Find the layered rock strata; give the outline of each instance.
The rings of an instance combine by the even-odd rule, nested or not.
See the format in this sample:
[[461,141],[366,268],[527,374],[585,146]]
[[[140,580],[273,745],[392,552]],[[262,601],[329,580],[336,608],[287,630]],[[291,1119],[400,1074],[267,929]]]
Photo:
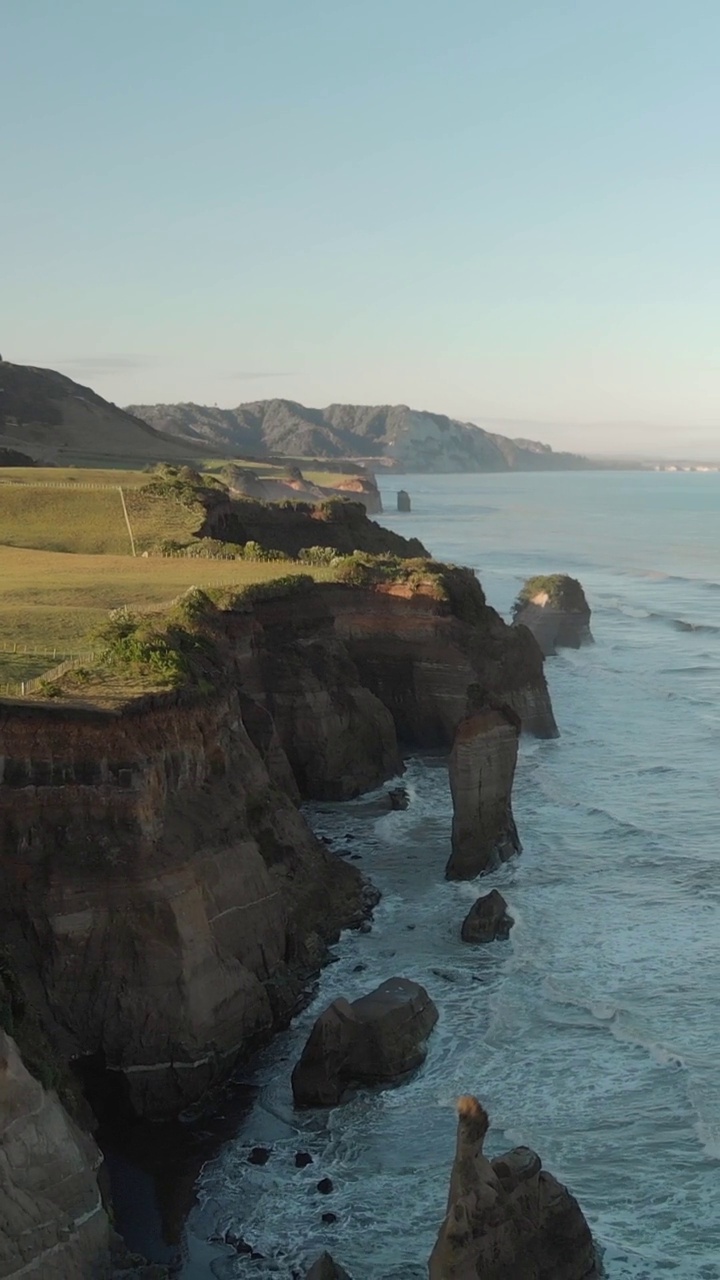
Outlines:
[[476,1098],[459,1098],[457,1148],[451,1176],[447,1213],[429,1261],[429,1280],[512,1280],[597,1280],[601,1273],[591,1233],[580,1208],[571,1193],[543,1168],[539,1156],[528,1148],[516,1148],[490,1161],[483,1155],[483,1143],[489,1124],[487,1114]]
[[[247,731],[238,694],[231,690],[195,704],[169,695],[148,700],[119,714],[26,705],[0,708],[2,767],[0,794],[0,924],[15,953],[19,974],[65,1057],[90,1057],[124,1078],[129,1102],[142,1114],[165,1114],[200,1096],[234,1058],[266,1036],[292,1011],[306,973],[320,966],[327,940],[363,916],[363,879],[315,839],[289,796],[277,785]],[[279,776],[279,748],[265,732],[267,761]]]
[[453,802],[452,851],[446,869],[448,879],[470,879],[491,869],[521,850],[511,805],[512,789],[518,750],[519,720],[510,708],[484,701],[476,696],[470,699],[471,708],[456,729],[449,765],[450,786]]
[[402,978],[393,978],[365,996],[351,1003],[343,999],[335,1000],[318,1018],[292,1075],[292,1088],[296,1105],[323,1107],[336,1105],[347,1100],[358,1087],[369,1087],[398,1081],[422,1064],[426,1055],[426,1041],[438,1017],[438,1011],[425,989],[420,985]]

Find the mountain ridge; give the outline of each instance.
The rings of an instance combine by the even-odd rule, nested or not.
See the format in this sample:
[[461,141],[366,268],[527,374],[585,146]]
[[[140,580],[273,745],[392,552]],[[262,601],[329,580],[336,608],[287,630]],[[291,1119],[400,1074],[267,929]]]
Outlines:
[[335,403],[319,410],[285,398],[247,402],[231,409],[185,403],[128,406],[126,411],[166,434],[197,443],[263,457],[281,454],[302,457],[366,459],[407,471],[427,471],[596,470],[599,464],[578,454],[553,451],[550,445],[525,439],[516,440],[442,414],[401,405],[356,405]]

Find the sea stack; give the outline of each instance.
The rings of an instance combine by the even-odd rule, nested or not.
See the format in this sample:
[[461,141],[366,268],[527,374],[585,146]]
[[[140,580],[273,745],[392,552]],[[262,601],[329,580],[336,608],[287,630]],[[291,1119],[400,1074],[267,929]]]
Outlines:
[[447,1213],[429,1261],[429,1280],[529,1280],[599,1280],[601,1273],[591,1232],[573,1195],[543,1168],[539,1156],[528,1148],[518,1147],[490,1161],[483,1155],[483,1142],[489,1126],[489,1116],[475,1097],[468,1096],[457,1099],[458,1125],[456,1154],[451,1176]]
[[520,719],[511,708],[493,702],[485,696],[479,686],[471,685],[468,690],[466,714],[457,726],[449,762],[450,785],[453,803],[452,852],[446,868],[447,879],[469,879],[488,871],[521,850],[511,806],[512,787],[517,759]]
[[559,647],[578,648],[593,641],[590,626],[591,611],[579,581],[565,574],[537,575],[527,580],[520,592],[513,609],[513,620],[516,625],[524,625],[531,631],[545,656],[553,656]]
[[404,489],[397,492],[397,510],[400,512],[409,513],[411,510],[411,501],[410,496]]

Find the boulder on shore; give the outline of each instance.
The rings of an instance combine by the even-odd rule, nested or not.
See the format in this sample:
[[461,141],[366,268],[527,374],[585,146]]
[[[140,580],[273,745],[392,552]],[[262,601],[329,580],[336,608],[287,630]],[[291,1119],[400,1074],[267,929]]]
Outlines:
[[307,1273],[306,1280],[352,1280],[344,1268],[337,1264],[329,1253],[324,1252],[313,1264]]
[[486,1112],[476,1098],[468,1096],[457,1099],[458,1129],[456,1155],[451,1174],[448,1210],[429,1261],[429,1280],[523,1280],[599,1280],[601,1272],[592,1236],[581,1210],[571,1193],[543,1168],[538,1154],[522,1146],[490,1161],[483,1155],[482,1146],[490,1122]]
[[508,912],[508,904],[498,890],[492,890],[489,894],[479,897],[471,908],[462,925],[461,937],[464,942],[481,944],[508,937],[514,921]]
[[470,879],[491,869],[521,850],[511,806],[512,788],[517,758],[520,723],[518,716],[507,706],[492,704],[475,685],[469,687],[467,713],[457,726],[449,762],[449,776],[453,803],[452,852],[446,868],[447,879]]
[[357,1087],[369,1087],[396,1082],[421,1065],[426,1055],[426,1040],[438,1017],[437,1009],[423,986],[403,978],[394,978],[385,982],[374,991],[351,1003],[343,999],[336,1000],[318,1017],[292,1074],[292,1088],[296,1105],[304,1107],[330,1107],[346,1101]]
[[585,644],[593,642],[590,626],[591,611],[580,582],[566,574],[532,576],[524,585],[513,608],[513,622],[517,625],[524,625],[532,632],[544,656],[553,656],[560,647],[578,648]]

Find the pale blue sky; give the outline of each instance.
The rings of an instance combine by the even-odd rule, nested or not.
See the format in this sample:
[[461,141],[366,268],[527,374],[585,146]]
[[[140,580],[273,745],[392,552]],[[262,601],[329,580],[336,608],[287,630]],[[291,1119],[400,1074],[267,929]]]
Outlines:
[[56,367],[119,402],[189,399],[226,405],[277,394],[307,402],[404,402],[470,419],[515,420],[509,434],[537,433],[559,448],[671,448],[720,453],[720,5],[717,0],[201,0],[0,0],[2,54],[1,349],[5,358]]

